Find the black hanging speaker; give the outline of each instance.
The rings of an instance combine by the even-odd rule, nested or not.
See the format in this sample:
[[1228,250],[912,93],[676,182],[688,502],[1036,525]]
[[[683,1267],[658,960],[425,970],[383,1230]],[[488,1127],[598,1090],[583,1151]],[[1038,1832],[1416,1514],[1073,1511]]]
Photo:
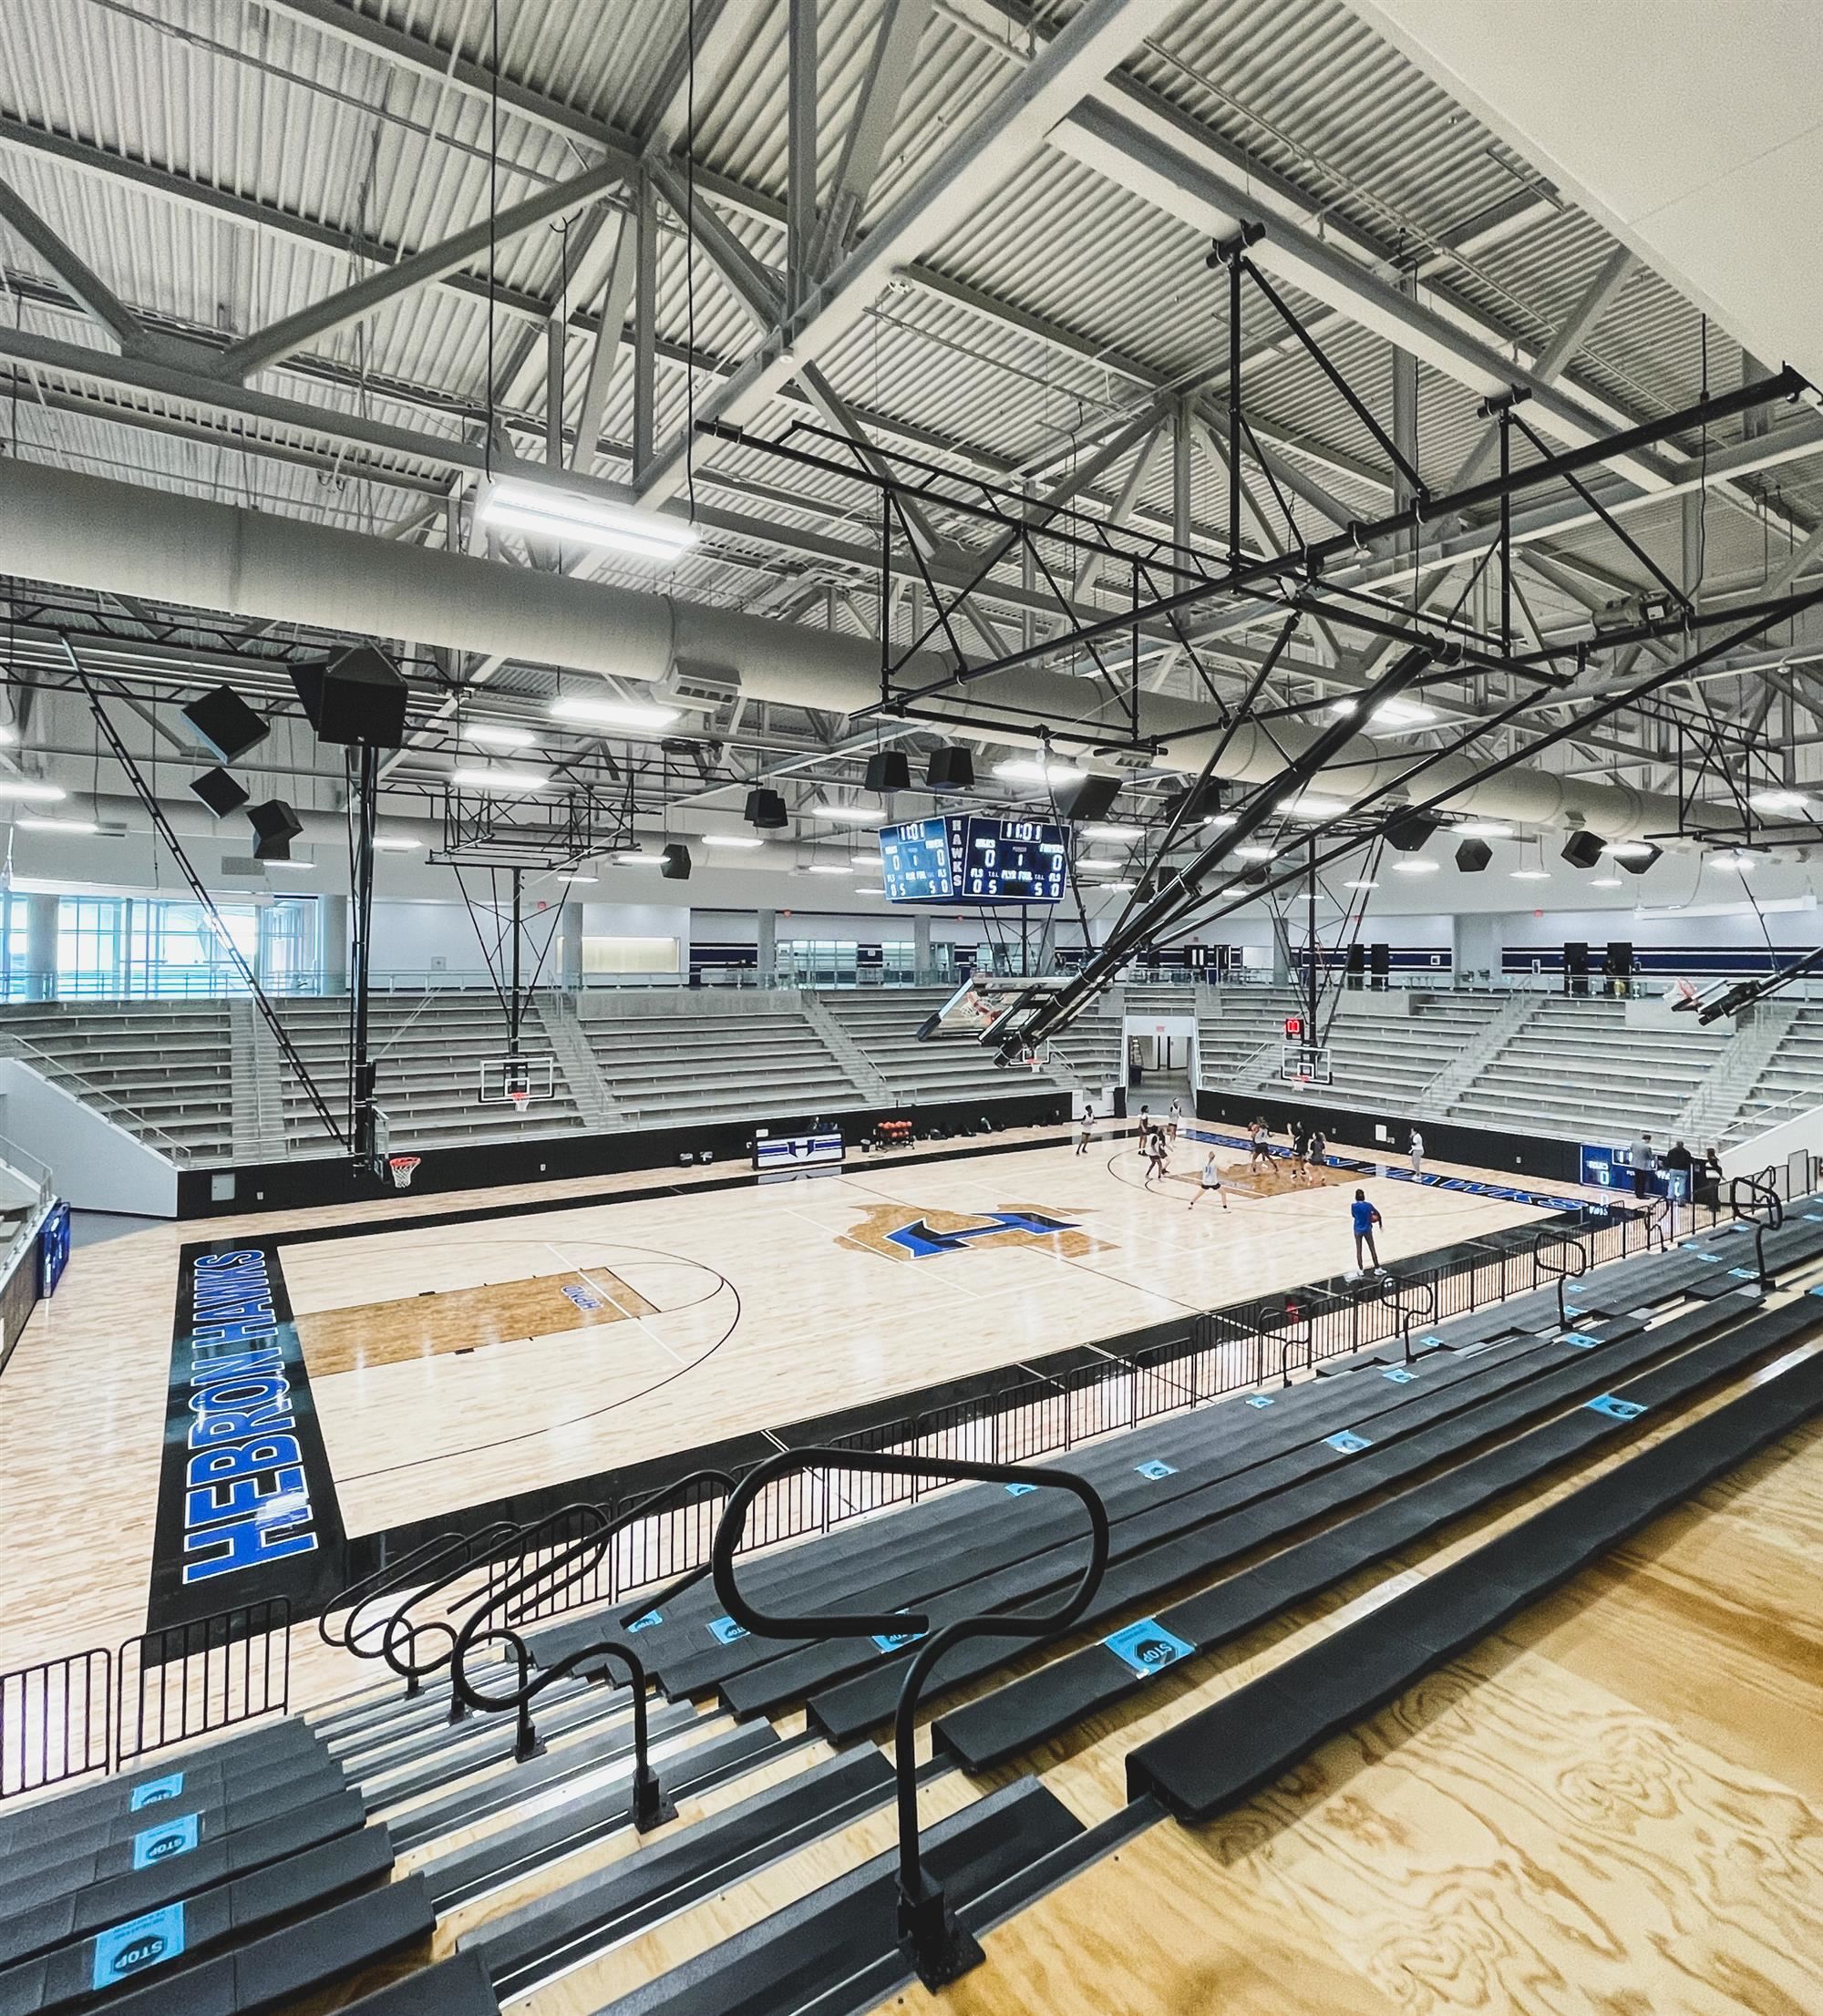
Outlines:
[[1113,807],[1122,786],[1120,778],[1091,775],[1074,787],[1059,800],[1059,810],[1063,819],[1078,822],[1087,822],[1105,818]]
[[865,789],[883,793],[910,788],[909,761],[903,751],[878,751],[868,759],[865,775]]
[[332,744],[396,749],[404,744],[408,689],[406,680],[388,658],[371,644],[352,647],[322,663],[294,667],[290,677],[306,715],[320,739]]
[[1491,847],[1485,841],[1475,838],[1461,841],[1456,851],[1455,859],[1457,869],[1464,873],[1479,873],[1488,868],[1492,859]]
[[191,779],[189,788],[219,818],[246,805],[251,796],[227,770],[217,766]]
[[225,684],[210,691],[182,708],[182,713],[205,747],[222,764],[231,763],[266,738],[271,725]]
[[1391,969],[1391,949],[1388,941],[1373,941],[1368,948],[1371,972],[1375,975],[1382,976],[1389,975]]
[[1183,808],[1182,825],[1187,827],[1219,812],[1222,808],[1223,787],[1220,781],[1211,778],[1177,792],[1166,801],[1166,808],[1172,818],[1177,817],[1179,807]]
[[1561,859],[1581,869],[1591,869],[1601,861],[1604,843],[1599,836],[1586,829],[1578,829],[1571,833],[1561,849]]
[[662,879],[685,880],[690,879],[692,861],[687,847],[675,843],[665,846],[663,854]]
[[1636,876],[1643,876],[1662,857],[1662,849],[1649,843],[1634,842],[1631,846],[1644,848],[1644,852],[1636,854],[1631,851],[1626,854],[1613,857],[1626,871]]
[[747,797],[744,815],[749,824],[757,828],[775,829],[785,828],[788,824],[789,815],[784,799],[780,794],[768,788],[760,787],[750,791]]
[[930,753],[926,782],[929,788],[940,790],[972,788],[975,782],[973,753],[969,748],[958,746],[941,746]]
[[303,831],[301,819],[294,809],[284,801],[274,799],[248,807],[247,816],[256,835],[254,858],[263,861],[290,859],[290,842]]
[[1396,850],[1404,852],[1416,852],[1421,849],[1443,822],[1427,813],[1412,812],[1400,815],[1391,820],[1385,828],[1385,838],[1389,845]]

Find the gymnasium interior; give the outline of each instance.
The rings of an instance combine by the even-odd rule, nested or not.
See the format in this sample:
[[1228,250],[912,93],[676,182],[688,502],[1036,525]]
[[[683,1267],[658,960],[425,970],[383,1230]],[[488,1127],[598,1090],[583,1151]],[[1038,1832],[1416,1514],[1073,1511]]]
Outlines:
[[1752,0],[5,0],[0,74],[0,2016],[1803,2016],[1823,1998],[1823,9]]

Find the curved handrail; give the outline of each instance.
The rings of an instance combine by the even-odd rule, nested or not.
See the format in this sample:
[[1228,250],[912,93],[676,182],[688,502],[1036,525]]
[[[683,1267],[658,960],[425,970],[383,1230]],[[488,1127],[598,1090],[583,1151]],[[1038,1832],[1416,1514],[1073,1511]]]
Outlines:
[[[1288,1388],[1291,1383],[1290,1354],[1300,1342],[1304,1346],[1306,1369],[1314,1370],[1314,1319],[1312,1311],[1288,1301],[1283,1306],[1283,1312],[1290,1322],[1290,1332],[1280,1337],[1279,1369],[1282,1389]],[[1302,1323],[1302,1336],[1297,1328]]]
[[[329,1622],[334,1603],[318,1617],[318,1633],[324,1643],[359,1659],[384,1658],[394,1611],[362,1622],[361,1612],[403,1589],[415,1589],[420,1576],[431,1575],[442,1585],[473,1568],[478,1546],[497,1544],[516,1530],[505,1522],[497,1522],[472,1535],[454,1532],[434,1536],[395,1561],[387,1563],[350,1585],[342,1594],[347,1614],[339,1638]],[[416,1673],[406,1673],[407,1696],[417,1693],[420,1682]]]
[[[583,1514],[598,1523],[598,1531],[585,1536],[581,1545],[590,1545],[601,1537],[599,1528],[611,1523],[608,1512],[590,1501],[576,1501],[519,1526],[501,1524],[488,1529],[490,1542],[415,1590],[387,1619],[378,1652],[393,1671],[407,1680],[408,1692],[416,1692],[425,1677],[448,1665],[458,1632],[447,1617],[413,1620],[411,1612],[484,1564],[489,1567],[516,1552],[520,1558],[537,1544],[537,1535],[558,1522]],[[424,1641],[448,1641],[448,1649],[427,1659],[419,1658],[419,1644]],[[467,1709],[460,1694],[452,1689],[450,1721],[459,1721]]]
[[1063,1470],[811,1447],[785,1451],[749,1470],[729,1499],[711,1548],[715,1589],[730,1619],[752,1634],[786,1638],[873,1635],[910,1641],[929,1630],[929,1613],[780,1615],[760,1611],[742,1594],[735,1579],[734,1560],[752,1504],[773,1482],[799,1471],[823,1468],[1066,1490],[1081,1501],[1090,1524],[1091,1557],[1074,1590],[1060,1607],[1037,1618],[993,1613],[956,1620],[925,1639],[912,1660],[900,1694],[893,1722],[900,1851],[898,1935],[926,1986],[934,1990],[958,1978],[984,1958],[978,1944],[948,1908],[942,1889],[922,1865],[917,1807],[915,1722],[918,1699],[935,1665],[953,1645],[978,1637],[1050,1638],[1066,1630],[1083,1614],[1098,1587],[1107,1565],[1109,1527],[1101,1497],[1087,1481]]
[[[1437,1308],[1437,1288],[1435,1280],[1406,1281],[1388,1274],[1377,1282],[1376,1296],[1381,1302],[1391,1306],[1398,1323],[1405,1362],[1408,1366],[1412,1361],[1411,1329],[1415,1315],[1428,1322],[1435,1322]],[[1407,1290],[1417,1292],[1419,1299],[1414,1301],[1406,1301]]]
[[1671,1197],[1655,1193],[1649,1198],[1644,1217],[1646,1251],[1650,1252],[1655,1234],[1660,1251],[1668,1251],[1670,1245],[1668,1227],[1673,1218],[1673,1205]]
[[[1543,1276],[1556,1279],[1559,1329],[1567,1329],[1569,1321],[1565,1304],[1565,1284],[1568,1279],[1580,1276],[1588,1270],[1588,1251],[1580,1240],[1558,1229],[1547,1228],[1536,1233],[1531,1243],[1535,1287]],[[1547,1250],[1553,1249],[1575,1255],[1575,1265],[1555,1264],[1547,1259]]]
[[[524,1762],[542,1750],[530,1717],[530,1702],[560,1680],[590,1664],[617,1659],[626,1669],[633,1695],[634,1756],[631,1819],[634,1829],[643,1833],[675,1815],[649,1762],[646,1669],[633,1651],[615,1638],[598,1638],[532,1674],[533,1659],[525,1640],[510,1623],[488,1624],[496,1611],[534,1608],[594,1571],[603,1552],[624,1529],[657,1511],[666,1501],[682,1498],[705,1485],[718,1486],[725,1497],[733,1494],[735,1482],[727,1473],[705,1469],[673,1481],[625,1507],[599,1531],[586,1535],[547,1562],[520,1571],[487,1593],[453,1635],[449,1656],[452,1694],[465,1705],[488,1713],[517,1712],[515,1760]],[[504,1643],[516,1663],[519,1682],[509,1693],[487,1694],[468,1676],[467,1661],[478,1645]],[[612,1620],[620,1628],[649,1611],[660,1609],[711,1571],[706,1560]]]
[[1728,1196],[1730,1213],[1735,1221],[1752,1221],[1755,1227],[1755,1249],[1757,1283],[1763,1291],[1770,1291],[1776,1284],[1767,1271],[1765,1256],[1765,1241],[1767,1231],[1778,1229],[1785,1221],[1785,1206],[1776,1186],[1776,1170],[1771,1167],[1755,1175],[1738,1176],[1730,1179]]

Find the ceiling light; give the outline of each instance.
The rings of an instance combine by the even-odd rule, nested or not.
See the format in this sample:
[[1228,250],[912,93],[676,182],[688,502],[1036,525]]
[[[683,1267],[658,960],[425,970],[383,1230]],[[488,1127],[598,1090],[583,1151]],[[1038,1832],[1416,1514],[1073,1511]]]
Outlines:
[[[1367,716],[1370,728],[1391,729],[1421,725],[1436,720],[1435,710],[1417,703],[1392,697],[1375,705]],[[1344,700],[1334,705],[1331,711],[1335,715],[1345,718],[1354,715],[1359,710],[1359,703],[1354,700]]]
[[461,725],[458,731],[459,739],[483,746],[512,750],[533,746],[537,738],[530,730],[510,724],[497,722],[476,722]]
[[698,540],[696,529],[683,520],[547,486],[504,482],[489,486],[479,511],[481,522],[520,530],[563,542],[602,547],[645,558],[675,562]]
[[1798,813],[1804,811],[1810,802],[1804,794],[1789,789],[1771,789],[1750,795],[1749,803],[1757,809],[1777,813]]
[[663,729],[681,718],[678,709],[644,703],[633,703],[581,696],[561,696],[551,702],[549,711],[554,720],[574,724],[653,730]]
[[1347,880],[1344,886],[1351,890],[1368,890],[1377,888],[1377,881],[1370,879]]
[[871,827],[882,824],[882,815],[876,810],[870,810],[866,807],[820,804],[799,808],[802,815],[811,817]]
[[51,803],[63,801],[68,795],[65,789],[54,785],[39,783],[21,778],[6,777],[0,778],[0,799],[10,799],[21,802]]
[[1234,850],[1240,859],[1253,861],[1270,861],[1275,858],[1275,850],[1269,847],[1257,844],[1243,844]]
[[1047,783],[1054,786],[1073,784],[1082,781],[1087,773],[1081,769],[1025,758],[1004,760],[993,766],[993,775],[1006,781]]
[[1138,826],[1117,823],[1092,823],[1081,828],[1086,835],[1098,839],[1123,840],[1143,838],[1144,828]]
[[1206,827],[1223,828],[1231,828],[1238,822],[1238,815],[1231,812],[1213,815],[1204,818],[1200,823]]
[[10,746],[16,745],[20,739],[17,729],[10,724],[0,723],[0,746]]
[[853,891],[854,895],[860,897],[883,897],[885,892],[883,888],[858,887]]
[[1439,865],[1437,861],[1420,859],[1396,860],[1392,865],[1394,871],[1407,874],[1424,874],[1437,871]]
[[296,872],[314,872],[315,862],[294,859],[266,859],[263,864],[269,871],[273,869]]
[[1488,839],[1514,838],[1514,828],[1509,825],[1490,821],[1470,821],[1456,826],[1452,830],[1460,837]]
[[1618,840],[1606,843],[1604,852],[1610,857],[1619,859],[1641,859],[1653,855],[1656,850],[1651,843],[1639,840]]
[[492,766],[458,767],[451,773],[451,783],[459,788],[485,794],[513,794],[537,791],[549,787],[551,781],[550,772],[542,770],[514,769]]
[[375,851],[404,852],[419,850],[422,843],[415,838],[399,836],[376,836],[372,842]]
[[1118,869],[1127,865],[1119,857],[1086,856],[1078,859],[1078,868],[1091,869]]
[[1594,878],[1590,884],[1591,888],[1612,889],[1622,887],[1622,879],[1618,877]]
[[663,855],[635,850],[617,852],[613,858],[617,864],[625,866],[661,867],[664,865]]
[[878,869],[881,862],[881,855],[877,851],[873,853],[854,853],[850,858],[852,866],[864,868]]
[[74,818],[69,819],[38,816],[22,816],[13,821],[18,829],[36,831],[58,832],[81,835],[94,835],[100,829],[94,821]]
[[1510,872],[1509,879],[1531,880],[1550,879],[1548,870],[1541,869],[1519,869]]
[[585,873],[571,872],[562,874],[559,878],[560,881],[568,885],[585,885],[593,884],[599,879],[594,874]]
[[762,848],[766,843],[757,836],[736,834],[710,834],[704,837],[706,846],[751,850]]
[[1117,879],[1091,886],[1097,889],[1109,892],[1124,893],[1132,891],[1136,886],[1132,881]]
[[1756,857],[1750,853],[1736,851],[1711,855],[1708,859],[1713,866],[1737,873],[1745,874],[1752,871],[1758,865]]
[[828,863],[817,863],[809,865],[807,871],[811,874],[846,876],[850,872],[849,869],[839,864]]
[[1344,801],[1320,795],[1307,794],[1297,797],[1282,800],[1275,807],[1279,812],[1303,818],[1327,818],[1344,812],[1348,808]]

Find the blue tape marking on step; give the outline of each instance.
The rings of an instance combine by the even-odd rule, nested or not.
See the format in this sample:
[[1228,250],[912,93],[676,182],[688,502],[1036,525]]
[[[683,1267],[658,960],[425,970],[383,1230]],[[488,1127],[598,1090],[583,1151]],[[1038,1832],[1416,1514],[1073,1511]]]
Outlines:
[[1137,1474],[1149,1480],[1157,1481],[1176,1474],[1176,1467],[1157,1459],[1153,1459],[1135,1466]]
[[1005,1494],[1010,1497],[1018,1497],[1034,1493],[1039,1487],[1027,1483],[1009,1483],[1004,1487]]
[[135,1871],[188,1854],[197,1847],[200,1836],[200,1815],[191,1813],[142,1831],[133,1837],[131,1867]]
[[1410,1369],[1402,1365],[1387,1368],[1382,1372],[1383,1378],[1396,1383],[1416,1383],[1416,1373]]
[[730,1644],[747,1636],[748,1632],[729,1617],[725,1616],[709,1621],[707,1628],[714,1638],[722,1644]]
[[102,1931],[94,1939],[91,1990],[99,1993],[145,1970],[180,1957],[185,1947],[184,1906],[178,1902]]
[[1622,1421],[1634,1419],[1646,1411],[1642,1404],[1627,1401],[1612,1394],[1603,1394],[1586,1404],[1589,1409]]
[[1344,1454],[1352,1454],[1372,1446],[1370,1440],[1352,1431],[1341,1431],[1325,1438],[1327,1445]]
[[[1249,1407],[1259,1408],[1270,1407],[1274,1404],[1272,1396],[1265,1394],[1249,1395],[1245,1403]],[[1816,1291],[1823,1294],[1823,1290]]]
[[1103,1639],[1102,1644],[1139,1677],[1147,1677],[1195,1653],[1195,1647],[1148,1617]]
[[135,1789],[129,1799],[129,1811],[139,1812],[148,1805],[178,1797],[180,1794],[184,1784],[184,1774],[180,1772],[157,1780],[149,1781]]

